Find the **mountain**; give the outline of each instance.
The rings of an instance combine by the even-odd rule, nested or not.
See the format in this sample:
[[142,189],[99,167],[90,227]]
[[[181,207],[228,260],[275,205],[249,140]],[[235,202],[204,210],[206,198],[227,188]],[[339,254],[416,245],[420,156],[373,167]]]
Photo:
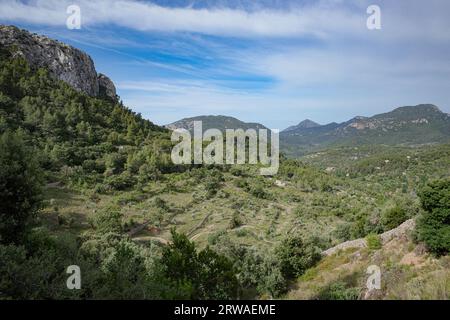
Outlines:
[[223,132],[227,129],[244,129],[242,130],[253,129],[257,130],[260,129],[267,129],[264,125],[257,123],[247,123],[233,117],[226,116],[220,115],[217,116],[213,115],[208,115],[204,116],[200,116],[189,118],[185,118],[167,125],[165,127],[172,130],[177,129],[186,129],[192,132],[194,125],[194,121],[202,121],[203,131],[214,128],[219,130]]
[[14,52],[14,56],[18,56],[22,57],[28,62],[29,66],[35,69],[44,68],[48,70],[50,75],[54,78],[65,82],[78,91],[82,92],[92,97],[103,96],[116,100],[116,90],[112,81],[106,76],[97,72],[94,65],[93,61],[89,55],[75,48],[68,45],[41,35],[33,34],[25,30],[20,29],[14,26],[8,26],[0,25],[0,43],[1,47]]
[[288,155],[300,155],[306,152],[330,146],[373,144],[400,145],[416,145],[445,142],[450,140],[450,115],[443,112],[435,105],[427,104],[401,107],[387,113],[380,114],[370,117],[357,117],[342,123],[332,123],[322,126],[289,128],[280,134],[282,148]]
[[[271,180],[259,177],[259,166],[177,165],[171,161],[172,144],[169,130],[154,125],[120,103],[102,95],[100,82],[105,80],[97,75],[99,93],[87,92],[59,78],[59,67],[35,64],[30,68],[25,55],[13,44],[0,47],[0,292],[1,300],[50,299],[54,300],[83,299],[181,299],[185,300],[250,299],[449,299],[448,243],[445,236],[449,226],[444,214],[448,212],[450,145],[426,146],[418,148],[372,148],[365,158],[349,159],[356,150],[329,150],[310,158],[310,162],[281,158],[279,171]],[[351,132],[396,128],[399,119],[412,127],[439,124],[443,113],[432,107],[398,109],[391,114],[370,118],[357,117],[343,124],[334,123],[310,128],[298,128],[297,135],[311,132],[326,139],[328,132],[343,136]],[[193,118],[205,121],[205,127],[240,127],[244,129],[263,126],[221,116]],[[375,264],[382,268],[383,289],[366,295],[367,266]],[[73,265],[82,267],[82,287],[78,290],[66,290],[67,279],[63,272]],[[29,54],[45,61],[54,54],[52,46]],[[418,212],[426,219],[418,219],[416,232],[412,232],[412,219]],[[320,159],[337,162],[331,170]],[[72,68],[69,59],[60,66],[63,70]],[[74,270],[71,278],[79,282],[79,270]],[[445,252],[442,258],[432,254],[435,249]],[[82,77],[73,69],[73,79]],[[428,181],[442,179],[427,186]],[[183,123],[189,127],[189,118]]]
[[312,128],[320,126],[321,125],[317,123],[308,119],[307,119],[305,120],[304,120],[297,125],[293,126],[291,126],[282,131],[283,132],[288,132],[295,131],[299,130]]

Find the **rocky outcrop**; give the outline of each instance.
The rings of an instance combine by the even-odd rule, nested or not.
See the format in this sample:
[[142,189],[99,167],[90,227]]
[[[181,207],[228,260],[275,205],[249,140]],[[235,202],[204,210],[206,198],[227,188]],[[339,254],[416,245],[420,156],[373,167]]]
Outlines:
[[97,97],[101,92],[101,88],[104,88],[105,94],[114,99],[116,99],[115,87],[111,80],[103,75],[97,75],[93,62],[90,56],[83,52],[66,44],[60,42],[40,35],[30,33],[13,26],[4,26],[0,25],[0,44],[10,49],[14,55],[23,57],[33,68],[45,68],[49,71],[50,75],[69,84],[73,88],[90,96]]
[[115,85],[114,84],[106,75],[99,73],[97,79],[98,79],[99,91],[99,95],[101,96],[105,96],[114,99],[117,97]]
[[[392,239],[400,237],[404,235],[415,228],[415,219],[409,219],[396,228],[388,231],[380,235],[380,240],[382,244],[384,244],[392,240]],[[321,255],[330,256],[341,250],[344,250],[350,248],[363,248],[367,246],[366,240],[363,238],[360,239],[358,239],[344,242],[334,247],[328,249],[321,253],[323,254]]]

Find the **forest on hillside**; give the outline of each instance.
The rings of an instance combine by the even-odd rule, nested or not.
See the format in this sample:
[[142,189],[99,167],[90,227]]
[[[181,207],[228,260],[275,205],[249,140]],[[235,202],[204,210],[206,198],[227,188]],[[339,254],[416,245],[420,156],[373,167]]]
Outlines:
[[[361,238],[368,241],[363,256],[370,260],[386,250],[378,235],[397,227],[409,219],[416,219],[416,227],[406,240],[405,255],[423,246],[427,264],[422,268],[408,267],[388,259],[379,261],[387,274],[395,275],[397,281],[387,284],[378,298],[405,298],[403,288],[412,288],[419,298],[447,299],[449,294],[450,206],[450,144],[414,147],[361,146],[357,149],[335,148],[313,153],[299,159],[282,158],[279,173],[273,177],[260,177],[253,166],[174,165],[170,158],[171,147],[170,132],[146,120],[123,105],[106,97],[93,98],[76,91],[64,82],[53,79],[45,69],[34,70],[23,60],[2,49],[0,67],[0,299],[197,299],[288,298],[297,286],[310,285],[308,299],[361,299],[365,292],[365,280],[360,270],[348,270],[340,279],[325,279],[319,276],[337,262],[344,266],[348,257],[342,254],[329,258],[323,258],[322,251],[346,241]],[[78,265],[83,273],[81,290],[67,290],[67,266]]]

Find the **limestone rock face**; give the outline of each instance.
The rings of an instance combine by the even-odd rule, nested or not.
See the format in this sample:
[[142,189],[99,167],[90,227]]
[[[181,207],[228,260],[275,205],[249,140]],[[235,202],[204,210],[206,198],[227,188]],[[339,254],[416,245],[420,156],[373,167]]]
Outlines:
[[99,73],[97,79],[98,79],[99,89],[99,95],[103,95],[108,97],[112,99],[116,99],[117,95],[116,94],[116,89],[114,84],[106,75]]
[[14,55],[20,56],[27,60],[31,67],[36,68],[46,68],[52,77],[61,80],[65,82],[75,89],[88,95],[95,97],[100,95],[100,86],[104,86],[106,95],[111,94],[111,98],[116,99],[115,89],[114,85],[110,79],[103,75],[98,75],[91,57],[82,51],[61,42],[39,35],[30,33],[13,26],[6,26],[0,25],[0,45],[12,49]]

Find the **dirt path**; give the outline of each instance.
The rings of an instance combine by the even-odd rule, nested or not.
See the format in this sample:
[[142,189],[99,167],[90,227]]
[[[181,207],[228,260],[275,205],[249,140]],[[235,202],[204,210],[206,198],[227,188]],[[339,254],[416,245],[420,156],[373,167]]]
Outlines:
[[199,229],[201,229],[204,225],[208,219],[213,213],[210,213],[206,215],[199,224],[187,233],[187,236],[190,237],[193,233]]
[[211,234],[215,232],[213,231],[204,231],[202,232],[201,232],[197,234],[196,234],[190,238],[191,241],[195,241],[197,239],[201,236],[207,234]]

